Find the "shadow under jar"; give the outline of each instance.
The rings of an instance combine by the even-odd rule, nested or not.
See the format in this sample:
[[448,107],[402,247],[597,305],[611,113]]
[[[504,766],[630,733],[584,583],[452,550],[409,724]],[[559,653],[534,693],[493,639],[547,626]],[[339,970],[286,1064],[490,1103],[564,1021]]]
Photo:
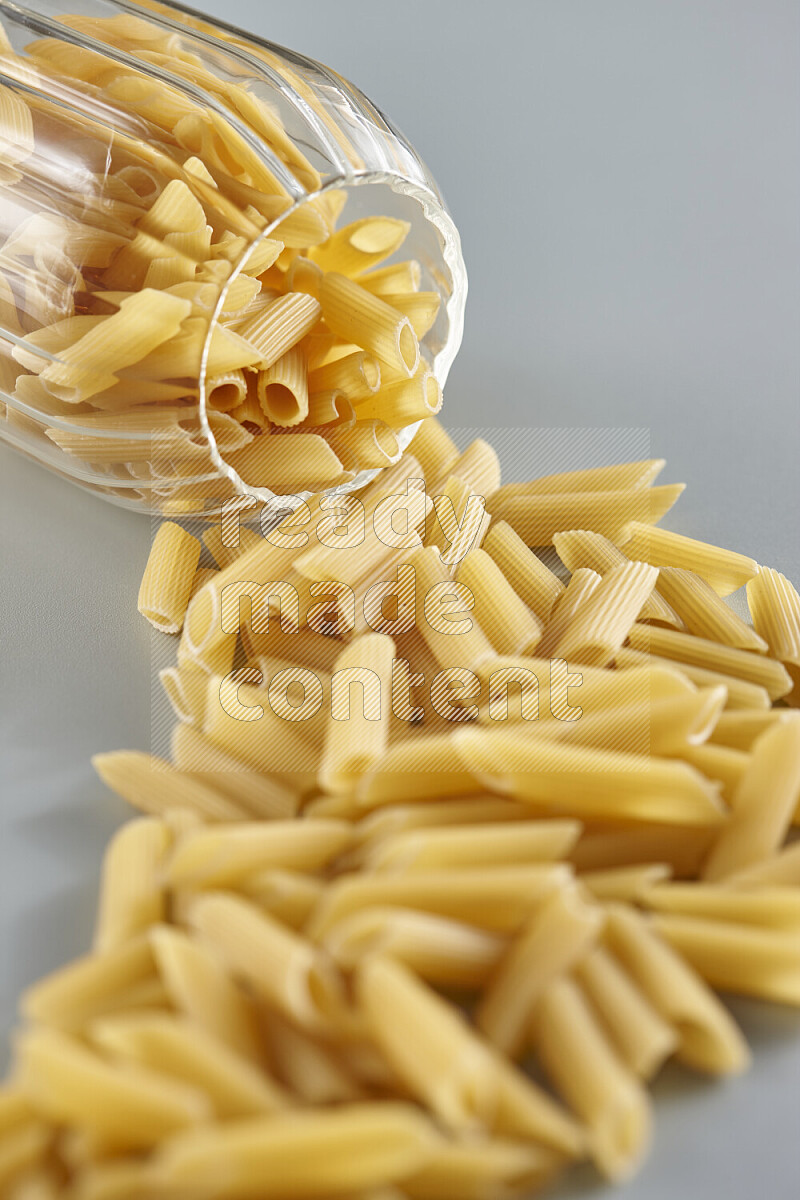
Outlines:
[[0,0],[0,436],[16,449],[68,479],[124,507],[165,514],[202,512],[238,494],[273,504],[275,497],[352,490],[399,457],[423,419],[439,410],[443,385],[461,340],[467,284],[458,235],[431,174],[405,139],[355,87],[319,63],[177,5],[129,0],[39,0],[31,7]]

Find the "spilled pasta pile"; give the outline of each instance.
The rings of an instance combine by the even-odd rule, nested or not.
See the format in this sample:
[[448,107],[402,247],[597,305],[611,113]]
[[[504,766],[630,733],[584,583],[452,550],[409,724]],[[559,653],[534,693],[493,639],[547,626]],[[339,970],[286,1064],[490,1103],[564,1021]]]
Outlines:
[[[800,843],[790,842],[800,795],[800,719],[792,712],[800,670],[800,595],[777,570],[655,526],[682,489],[651,486],[662,462],[630,463],[501,487],[496,456],[482,441],[460,453],[435,419],[424,424],[407,454],[356,497],[312,500],[265,535],[243,528],[237,548],[220,523],[203,538],[217,565],[200,568],[202,544],[174,522],[160,526],[142,583],[139,607],[158,629],[181,632],[176,664],[162,678],[176,713],[171,765],[128,750],[95,759],[101,778],[145,814],[122,826],[106,852],[93,951],[32,987],[23,998],[11,1073],[0,1098],[0,1187],[11,1200],[118,1200],[311,1197],[346,1200],[492,1200],[529,1196],[571,1164],[588,1157],[609,1180],[626,1178],[644,1159],[652,1130],[647,1085],[670,1057],[706,1076],[744,1071],[749,1050],[716,990],[800,1004]],[[722,599],[746,583],[752,626]],[[549,548],[554,571],[530,547]]]
[[[0,327],[10,339],[0,359],[0,387],[11,399],[0,407],[11,441],[86,484],[170,514],[202,510],[204,498],[235,491],[218,473],[198,407],[203,378],[209,431],[224,461],[247,483],[283,494],[346,485],[360,472],[398,460],[404,428],[440,410],[441,390],[419,345],[437,322],[441,291],[421,289],[423,271],[414,258],[381,265],[401,248],[410,224],[390,216],[368,216],[338,226],[348,193],[325,183],[251,79],[230,80],[184,46],[179,35],[131,14],[109,18],[61,16],[50,23],[59,35],[35,38],[17,54],[0,26],[0,68],[9,84],[0,84]],[[248,45],[249,56],[260,53],[266,73],[276,55]],[[299,208],[291,202],[298,188],[308,198]],[[76,179],[69,174],[73,157],[82,167]]]

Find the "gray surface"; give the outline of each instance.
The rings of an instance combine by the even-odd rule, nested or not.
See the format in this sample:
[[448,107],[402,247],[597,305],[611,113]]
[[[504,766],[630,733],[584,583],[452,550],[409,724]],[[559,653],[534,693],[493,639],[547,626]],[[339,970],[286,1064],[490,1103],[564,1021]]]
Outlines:
[[[800,7],[789,0],[550,0],[527,2],[296,0],[291,4],[228,0],[223,9],[229,18],[327,62],[357,82],[398,123],[432,165],[461,229],[471,285],[465,341],[447,390],[446,418],[460,426],[539,427],[633,427],[650,432],[652,450],[669,458],[667,479],[686,479],[690,488],[670,520],[672,526],[735,547],[800,578],[797,530],[800,354],[798,80]],[[92,778],[87,758],[97,750],[149,744],[149,639],[135,612],[136,592],[149,541],[148,522],[81,494],[0,447],[0,604],[2,672],[0,754],[4,779],[0,849],[0,1025],[9,1027],[19,987],[87,944],[101,848],[123,811]],[[754,1071],[743,1081],[711,1087],[674,1072],[659,1086],[655,1152],[642,1174],[620,1192],[629,1200],[708,1196],[750,1200],[765,1188],[772,1200],[796,1195],[800,1020],[747,1005],[743,1018],[757,1049]],[[576,1182],[561,1197],[585,1195]]]

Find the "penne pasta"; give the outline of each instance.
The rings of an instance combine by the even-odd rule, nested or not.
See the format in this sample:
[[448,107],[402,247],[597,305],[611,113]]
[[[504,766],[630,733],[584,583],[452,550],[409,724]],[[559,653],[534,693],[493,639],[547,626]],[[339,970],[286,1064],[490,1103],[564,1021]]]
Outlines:
[[763,734],[755,744],[748,764],[732,795],[730,818],[722,828],[703,869],[703,878],[710,882],[718,881],[768,857],[779,849],[790,826],[800,798],[800,722],[778,724]]
[[109,754],[95,755],[92,760],[93,766],[104,783],[129,803],[144,812],[156,816],[162,815],[167,809],[179,807],[188,808],[206,819],[217,821],[241,820],[247,812],[240,804],[164,761],[136,751],[121,751]]
[[651,1135],[651,1112],[647,1095],[635,1075],[618,1057],[594,1015],[580,988],[571,980],[561,979],[552,983],[543,995],[535,1020],[535,1044],[546,1070],[561,1094],[587,1124],[589,1150],[597,1166],[608,1179],[620,1180],[630,1176],[647,1151]]
[[311,257],[326,273],[332,271],[353,276],[360,275],[376,266],[400,248],[411,227],[407,222],[383,216],[369,216],[344,226],[329,238],[324,245],[314,250]]
[[[565,529],[589,528],[615,542],[622,539],[624,531],[634,521],[647,525],[655,524],[672,508],[684,489],[684,485],[665,485],[641,490],[607,490],[508,496],[502,487],[491,498],[490,511],[494,520],[508,523],[528,546],[547,546],[552,544],[555,534]],[[629,558],[647,561],[647,556],[626,545],[625,550]]]
[[[331,719],[328,723],[319,771],[319,782],[328,792],[348,794],[383,756],[387,748],[391,715],[391,676],[396,647],[390,637],[379,633],[368,633],[354,639],[341,652],[335,663],[331,696]],[[354,712],[352,706],[352,696],[354,684],[357,695]]]
[[475,598],[476,612],[479,622],[497,654],[516,655],[532,654],[541,639],[542,623],[516,593],[498,565],[484,549],[474,549],[467,554],[456,569],[455,579],[469,590]]
[[[656,569],[642,563],[631,562],[612,569],[594,585],[588,595],[583,594],[574,613],[553,651],[555,657],[579,664],[603,667],[611,662],[628,635],[637,615],[654,588],[658,573]],[[564,600],[571,594],[568,587]]]
[[277,426],[289,427],[299,424],[308,416],[309,405],[307,369],[305,357],[301,347],[293,346],[259,374],[257,392],[260,405],[270,423]]
[[184,837],[171,855],[165,870],[166,880],[174,887],[209,888],[236,886],[252,873],[271,868],[279,868],[310,872],[319,870],[345,850],[350,842],[350,826],[343,822],[318,819],[305,821],[276,821],[264,824],[245,822],[232,826],[202,827]]
[[566,856],[573,847],[581,831],[579,822],[566,820],[538,821],[511,820],[496,824],[488,821],[474,827],[419,829],[397,832],[380,839],[362,855],[361,863],[370,870],[395,873],[468,867],[499,866],[503,864],[554,861]]
[[748,582],[760,570],[754,560],[744,555],[729,551],[665,529],[656,529],[637,518],[631,522],[626,531],[626,540],[620,543],[626,555],[661,567],[682,568],[693,572],[708,583],[721,596],[727,596]]
[[779,660],[796,665],[800,664],[800,594],[784,575],[771,568],[762,567],[747,583],[747,600],[756,631],[768,646],[771,654]]
[[437,419],[431,418],[423,423],[413,438],[411,451],[421,466],[426,482],[431,485],[444,475],[448,476],[459,456],[458,448]]
[[[553,544],[562,562],[572,574],[580,568],[588,568],[602,575],[630,561],[608,538],[588,530],[573,530],[554,534]],[[643,605],[638,618],[643,621],[647,620],[677,628],[682,628],[682,622],[661,593],[657,584]]]
[[181,629],[190,598],[201,551],[200,542],[175,523],[166,521],[160,524],[152,546],[139,592],[138,609],[159,632],[176,633]]
[[776,700],[787,694],[791,687],[791,680],[782,665],[762,655],[723,645],[679,631],[651,626],[634,625],[629,634],[629,643],[631,648],[674,660],[681,664],[718,672],[766,689],[771,699]]
[[733,877],[736,887],[730,880],[720,885],[693,883],[669,883],[657,884],[647,890],[643,898],[646,907],[657,912],[762,927],[781,929],[797,929],[800,925],[800,895],[790,887],[765,885],[758,888],[742,888],[739,882],[745,873]]
[[112,839],[105,853],[94,941],[94,949],[100,953],[108,951],[147,931],[150,926],[165,919],[167,904],[166,890],[161,872],[172,841],[170,830],[162,819],[142,818],[126,823]]
[[509,1057],[516,1059],[524,1049],[528,1027],[549,984],[581,959],[598,936],[602,925],[602,917],[598,911],[584,903],[574,889],[564,888],[553,894],[531,918],[507,951],[482,998],[476,1013],[476,1024],[489,1041]]
[[762,653],[768,649],[767,642],[762,638],[729,608],[706,581],[692,572],[681,568],[665,567],[659,571],[659,589],[678,614],[690,634],[739,649]]
[[411,378],[416,371],[420,358],[418,340],[409,319],[383,300],[362,288],[358,283],[335,271],[330,271],[325,274],[320,287],[320,301],[323,317],[329,328],[345,342],[351,342],[372,354],[384,365],[400,378]]

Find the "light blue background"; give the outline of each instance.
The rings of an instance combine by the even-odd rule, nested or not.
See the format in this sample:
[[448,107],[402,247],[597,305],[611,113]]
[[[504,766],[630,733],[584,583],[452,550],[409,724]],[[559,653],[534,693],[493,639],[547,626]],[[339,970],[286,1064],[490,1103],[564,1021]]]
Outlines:
[[[465,340],[447,389],[445,419],[458,426],[631,427],[650,429],[652,451],[669,458],[666,480],[686,479],[690,489],[668,522],[675,528],[735,547],[800,579],[797,527],[800,448],[800,149],[799,138],[800,8],[794,0],[425,0],[297,0],[284,4],[255,0],[200,5],[330,64],[360,85],[400,126],[434,169],[462,234],[470,281]],[[87,760],[97,750],[150,744],[150,640],[134,606],[150,535],[149,522],[82,494],[0,447],[0,623],[2,808],[0,812],[0,1027],[9,1028],[19,988],[88,944],[102,846],[124,810],[94,779]],[[797,1116],[800,1097],[800,1018],[738,1005],[756,1050],[754,1071],[743,1080],[716,1086],[670,1071],[657,1089],[656,1149],[642,1174],[620,1192],[629,1200],[787,1198],[797,1193]],[[584,1196],[580,1183],[568,1184],[562,1197]]]

